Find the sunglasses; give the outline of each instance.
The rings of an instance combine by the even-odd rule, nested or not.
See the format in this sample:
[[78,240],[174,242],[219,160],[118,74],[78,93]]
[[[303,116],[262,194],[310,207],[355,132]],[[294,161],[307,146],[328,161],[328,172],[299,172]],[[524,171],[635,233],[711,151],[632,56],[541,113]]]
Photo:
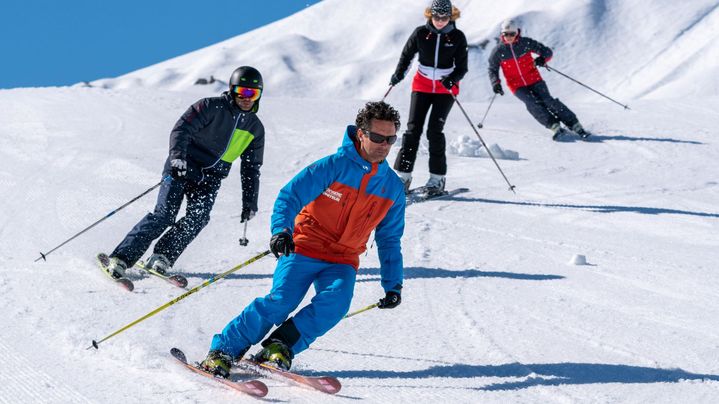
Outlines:
[[432,19],[438,21],[448,21],[450,20],[450,16],[444,16],[432,15]]
[[262,90],[257,88],[244,87],[240,86],[235,86],[232,88],[232,92],[242,98],[247,98],[252,101],[256,101],[260,98]]
[[502,33],[502,36],[511,37],[513,37],[517,35],[517,33],[515,32],[506,32]]
[[362,131],[369,136],[370,140],[374,143],[381,144],[386,141],[389,145],[390,145],[394,144],[397,140],[398,137],[395,135],[390,136],[386,136],[369,131]]

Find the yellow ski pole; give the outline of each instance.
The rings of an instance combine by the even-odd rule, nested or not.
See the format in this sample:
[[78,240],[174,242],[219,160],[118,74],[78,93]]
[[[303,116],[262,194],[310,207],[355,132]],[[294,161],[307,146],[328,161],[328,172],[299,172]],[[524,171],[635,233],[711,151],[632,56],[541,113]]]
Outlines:
[[178,302],[192,294],[207,286],[252,263],[270,254],[270,250],[267,250],[221,274],[210,278],[201,284],[195,287],[152,311],[112,333],[98,341],[93,340],[91,345],[86,349],[94,348],[99,350],[99,344],[126,330]]
[[345,319],[356,315],[369,310],[376,308],[378,305],[378,303],[374,303],[374,304],[368,306],[362,309],[356,311],[352,313],[347,314],[344,318]]

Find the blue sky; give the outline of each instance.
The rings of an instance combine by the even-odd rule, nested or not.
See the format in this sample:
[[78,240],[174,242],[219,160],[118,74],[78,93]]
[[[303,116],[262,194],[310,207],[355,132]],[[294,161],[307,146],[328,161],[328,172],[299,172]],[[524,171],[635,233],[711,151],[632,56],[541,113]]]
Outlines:
[[318,0],[194,0],[123,0],[7,0],[0,7],[0,88],[67,85],[107,77],[115,77],[164,60],[222,41],[292,14],[320,1]]

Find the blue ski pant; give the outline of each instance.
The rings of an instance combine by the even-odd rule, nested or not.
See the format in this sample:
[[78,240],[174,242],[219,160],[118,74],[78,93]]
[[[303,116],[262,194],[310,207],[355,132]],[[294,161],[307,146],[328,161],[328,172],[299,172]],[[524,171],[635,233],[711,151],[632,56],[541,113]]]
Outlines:
[[292,320],[298,334],[293,341],[285,341],[294,355],[306,350],[311,343],[334,327],[348,312],[352,298],[357,271],[351,265],[331,263],[294,253],[288,256],[281,256],[273,276],[273,285],[269,294],[256,299],[245,308],[240,315],[228,323],[221,333],[214,335],[210,350],[219,350],[234,357],[238,356],[251,346],[260,342],[273,326],[282,324],[302,301],[312,284],[316,293],[309,304],[296,313]]
[[[130,267],[134,265],[147,250],[152,242],[162,235],[155,245],[153,252],[165,255],[172,265],[189,244],[209,222],[211,211],[221,184],[221,179],[213,176],[207,176],[199,182],[169,178],[161,183],[156,205],[153,212],[148,214],[138,223],[132,229],[110,255],[122,260]],[[187,202],[185,216],[176,222],[175,220],[181,207],[182,202],[185,197]],[[163,235],[168,227],[171,228]]]
[[514,93],[525,105],[530,114],[541,124],[549,129],[553,124],[563,122],[569,129],[578,122],[576,115],[564,104],[557,98],[552,98],[545,81],[542,80],[534,84],[519,88]]

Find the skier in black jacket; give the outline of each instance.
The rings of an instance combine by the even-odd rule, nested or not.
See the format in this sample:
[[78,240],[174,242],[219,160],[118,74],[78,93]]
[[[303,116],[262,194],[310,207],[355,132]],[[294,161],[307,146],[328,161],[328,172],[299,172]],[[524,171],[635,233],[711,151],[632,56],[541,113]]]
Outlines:
[[411,102],[407,129],[402,138],[402,144],[393,166],[405,185],[405,190],[409,190],[416,156],[427,113],[432,108],[427,126],[427,136],[429,144],[429,165],[430,177],[426,185],[427,193],[432,194],[444,192],[447,168],[445,151],[446,145],[443,127],[454,102],[452,94],[456,96],[459,92],[459,82],[467,72],[467,41],[463,32],[456,28],[455,21],[460,17],[460,11],[447,0],[434,0],[431,6],[425,10],[426,24],[416,28],[407,41],[394,73],[391,78],[390,85],[394,86],[404,78],[415,54],[419,54],[419,67],[413,79]]
[[[239,158],[241,162],[242,205],[241,222],[249,221],[257,211],[260,170],[263,161],[264,143],[264,127],[256,114],[263,87],[262,76],[254,67],[241,66],[232,73],[229,91],[224,92],[218,97],[204,98],[192,105],[176,123],[170,135],[170,151],[164,167],[163,177],[170,177],[162,182],[154,211],[146,215],[126,236],[110,255],[110,263],[107,270],[115,278],[123,277],[126,269],[133,266],[149,247],[152,242],[165,232],[155,245],[147,266],[161,273],[167,272],[187,246],[209,222],[212,208],[222,180],[227,177],[234,161]],[[174,222],[184,198],[187,202],[185,217]]]

